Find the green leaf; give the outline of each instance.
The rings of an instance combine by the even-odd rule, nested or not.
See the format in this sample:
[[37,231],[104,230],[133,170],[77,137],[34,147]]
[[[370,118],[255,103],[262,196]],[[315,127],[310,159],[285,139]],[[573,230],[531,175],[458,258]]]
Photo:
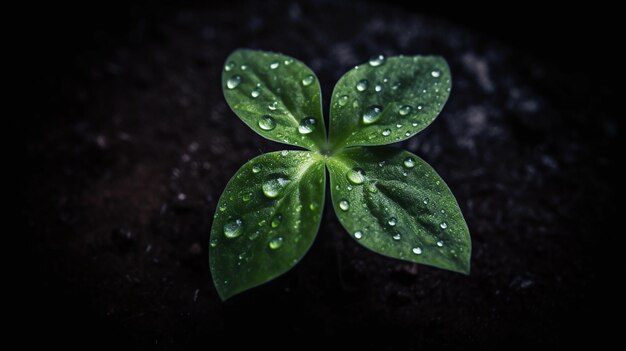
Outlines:
[[324,202],[325,180],[324,162],[319,153],[304,151],[282,151],[261,155],[246,163],[229,182],[219,201],[212,226],[209,252],[210,266],[214,282],[220,297],[224,300],[236,294],[266,282],[286,272],[300,260],[312,244],[319,227]]
[[418,56],[410,57],[398,56],[385,59],[381,56],[355,68],[346,73],[338,82],[333,90],[330,113],[330,142],[332,147],[336,149],[349,146],[390,144],[409,138],[425,128],[434,120],[444,106],[449,94],[451,83],[449,68],[443,58],[431,56]]
[[320,86],[315,74],[303,63],[288,56],[275,53],[243,49],[234,52],[227,58],[222,75],[222,86],[225,98],[232,110],[251,128],[259,134],[270,140],[303,147],[312,150],[321,150],[326,145],[326,133],[322,111]]
[[380,254],[404,260],[433,266],[453,271],[469,274],[471,246],[469,231],[455,198],[448,187],[435,171],[423,160],[409,152],[390,147],[347,148],[326,161],[330,172],[333,205],[342,225],[362,245]]

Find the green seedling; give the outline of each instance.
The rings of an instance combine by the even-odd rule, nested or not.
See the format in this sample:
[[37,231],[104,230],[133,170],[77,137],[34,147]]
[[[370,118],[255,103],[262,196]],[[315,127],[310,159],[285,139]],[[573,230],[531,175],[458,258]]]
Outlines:
[[314,73],[302,62],[282,54],[242,49],[234,52],[228,57],[223,69],[222,86],[225,98],[232,110],[254,131],[267,139],[307,149],[267,153],[254,158],[241,167],[227,185],[219,201],[212,223],[209,258],[214,284],[223,300],[281,275],[297,264],[311,246],[320,226],[325,198],[327,168],[330,178],[331,200],[337,217],[350,236],[360,245],[385,256],[467,274],[470,269],[471,242],[468,229],[456,200],[447,185],[425,161],[408,151],[384,145],[408,139],[428,126],[441,111],[449,95],[451,80],[449,69],[444,59],[432,56],[378,56],[346,73],[337,83],[332,94],[330,113],[330,131],[327,137],[322,110],[320,85]]

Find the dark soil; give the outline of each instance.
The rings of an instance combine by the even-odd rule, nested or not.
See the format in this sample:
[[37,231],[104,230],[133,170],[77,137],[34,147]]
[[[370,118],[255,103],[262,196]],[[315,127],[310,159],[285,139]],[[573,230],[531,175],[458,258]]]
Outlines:
[[[311,342],[322,342],[329,337],[347,335],[354,344],[423,347],[442,345],[560,345],[567,341],[593,338],[585,329],[595,308],[594,287],[599,282],[597,258],[605,231],[612,188],[610,151],[620,134],[620,126],[602,105],[608,88],[589,87],[590,81],[557,65],[546,63],[486,37],[439,20],[380,4],[286,3],[260,2],[214,7],[163,7],[156,11],[118,15],[119,25],[74,32],[82,45],[44,53],[52,56],[31,88],[38,100],[25,108],[36,116],[27,133],[26,225],[32,239],[27,256],[33,263],[28,307],[32,307],[30,328],[51,343],[99,346],[118,344],[163,348],[196,344],[205,348],[230,332],[242,338],[259,333],[265,342],[279,341],[294,333]],[[328,206],[315,245],[296,268],[274,281],[221,303],[211,283],[207,253],[212,214],[226,182],[244,162],[260,153],[285,148],[253,133],[228,109],[220,89],[220,73],[227,54],[240,47],[279,51],[303,60],[319,75],[326,111],[333,84],[346,70],[376,54],[438,54],[448,59],[453,76],[453,90],[443,113],[427,130],[399,146],[422,156],[442,175],[456,195],[469,226],[473,241],[472,274],[468,276],[385,258],[364,249],[347,236]]]

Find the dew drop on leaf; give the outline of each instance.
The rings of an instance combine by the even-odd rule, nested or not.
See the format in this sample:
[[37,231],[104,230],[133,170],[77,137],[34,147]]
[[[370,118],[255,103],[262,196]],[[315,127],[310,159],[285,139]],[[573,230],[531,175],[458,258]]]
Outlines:
[[401,239],[401,235],[400,233],[396,233],[392,238],[394,239],[392,240],[399,241]]
[[274,250],[278,249],[282,246],[283,242],[283,238],[281,237],[278,237],[271,239],[268,245],[270,249]]
[[388,221],[388,224],[393,227],[394,226],[397,224],[397,219],[394,217],[390,217]]
[[358,185],[362,184],[364,182],[365,178],[365,173],[362,169],[358,168],[354,168],[350,170],[349,170],[346,175],[348,180],[353,184]]
[[422,249],[420,247],[416,247],[412,249],[412,252],[417,255],[423,254],[422,253]]
[[354,237],[358,240],[362,238],[363,237],[363,233],[361,231],[357,231],[354,233]]
[[362,117],[363,123],[366,124],[370,124],[374,123],[379,120],[382,114],[383,110],[382,106],[376,105],[372,105],[365,111]]
[[432,77],[436,78],[440,77],[440,73],[441,75],[440,71],[436,70],[433,70],[431,73]]
[[376,85],[375,88],[374,88],[376,92],[378,92],[382,91],[382,86],[378,85]]
[[262,116],[258,123],[259,126],[262,130],[269,131],[273,130],[276,126],[276,122],[275,122],[274,118],[269,115],[266,115]]
[[216,247],[217,245],[217,238],[212,238],[210,241],[210,246],[212,247]]
[[224,70],[226,71],[230,71],[235,67],[235,63],[231,61],[226,64],[225,63]]
[[388,129],[383,130],[381,134],[384,136],[389,136],[391,134],[391,130],[387,128]]
[[240,66],[241,70],[247,70],[248,66],[244,64],[243,64]]
[[409,114],[411,112],[412,108],[412,107],[408,105],[403,105],[398,111],[401,116],[405,116]]
[[413,168],[415,165],[415,160],[413,158],[409,157],[407,157],[404,161],[403,163],[405,167],[409,168]]
[[348,211],[350,207],[349,203],[346,199],[340,201],[339,206],[343,211]]
[[314,76],[312,75],[308,75],[302,79],[302,85],[304,86],[308,86],[312,84],[314,80]]
[[250,94],[252,98],[256,98],[260,96],[261,92],[260,88],[256,87],[258,88],[253,89]]
[[249,240],[256,240],[260,235],[260,231],[257,230],[255,231],[251,234],[248,237]]
[[384,55],[378,55],[376,56],[371,58],[369,61],[370,66],[375,67],[382,65],[385,61],[385,59]]
[[242,234],[243,228],[242,229],[243,221],[240,219],[235,219],[225,224],[223,228],[225,237],[230,239],[238,237]]
[[301,134],[308,134],[314,131],[316,123],[316,122],[315,118],[311,117],[306,117],[301,120],[301,121],[298,127],[298,132]]
[[240,75],[233,75],[232,77],[228,79],[226,84],[228,89],[232,90],[239,86],[243,79]]
[[277,69],[279,66],[279,62],[277,61],[270,63],[270,69]]
[[279,227],[282,222],[282,214],[278,214],[272,219],[271,223],[271,227],[273,228],[275,228]]
[[447,228],[447,224],[446,222],[442,222],[440,225],[441,230],[442,229],[446,229]]
[[438,247],[442,247],[443,245],[443,241],[439,240],[439,242],[438,240],[436,244]]
[[282,178],[278,178],[276,179],[270,180],[263,184],[262,189],[265,196],[269,198],[274,198],[278,197],[279,194],[283,187],[287,185],[290,181],[290,180]]
[[278,105],[277,101],[272,102],[270,105],[268,105],[269,110],[273,111],[277,109],[277,103]]
[[358,81],[356,85],[356,89],[360,92],[361,92],[365,91],[368,87],[369,83],[368,80],[364,79],[363,79],[359,81]]
[[338,102],[339,106],[345,106],[349,101],[349,97],[347,95],[343,95],[338,98]]
[[254,165],[252,168],[252,172],[255,174],[259,173],[261,171],[261,167],[258,165]]
[[242,200],[245,202],[246,202],[250,201],[252,197],[252,193],[250,192],[248,193],[247,193],[242,196]]

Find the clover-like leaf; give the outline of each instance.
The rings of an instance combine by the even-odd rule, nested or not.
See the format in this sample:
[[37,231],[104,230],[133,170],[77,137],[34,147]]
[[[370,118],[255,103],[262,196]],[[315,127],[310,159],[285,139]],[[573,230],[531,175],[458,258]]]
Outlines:
[[276,53],[242,49],[235,51],[228,57],[223,69],[222,84],[225,98],[232,110],[251,128],[259,134],[273,141],[299,146],[312,150],[321,150],[326,145],[326,134],[322,111],[320,86],[315,74],[303,63],[291,57]]
[[448,97],[451,85],[449,69],[445,60],[434,56],[415,56],[411,57],[399,56],[387,58],[379,56],[362,65],[356,67],[348,72],[337,82],[332,95],[330,114],[330,143],[334,149],[351,146],[390,144],[409,138],[425,128],[437,117]]
[[238,293],[266,282],[284,273],[296,264],[304,255],[312,244],[319,227],[324,202],[325,180],[324,162],[319,153],[306,151],[282,151],[261,155],[246,163],[231,180],[220,198],[213,222],[211,232],[209,258],[214,283],[220,296],[224,300]]
[[362,245],[378,253],[395,258],[428,265],[468,274],[470,269],[470,259],[471,243],[468,229],[458,205],[449,188],[434,170],[424,161],[410,152],[390,147],[359,147],[344,150],[332,156],[327,163],[331,179],[332,202],[342,225]]

